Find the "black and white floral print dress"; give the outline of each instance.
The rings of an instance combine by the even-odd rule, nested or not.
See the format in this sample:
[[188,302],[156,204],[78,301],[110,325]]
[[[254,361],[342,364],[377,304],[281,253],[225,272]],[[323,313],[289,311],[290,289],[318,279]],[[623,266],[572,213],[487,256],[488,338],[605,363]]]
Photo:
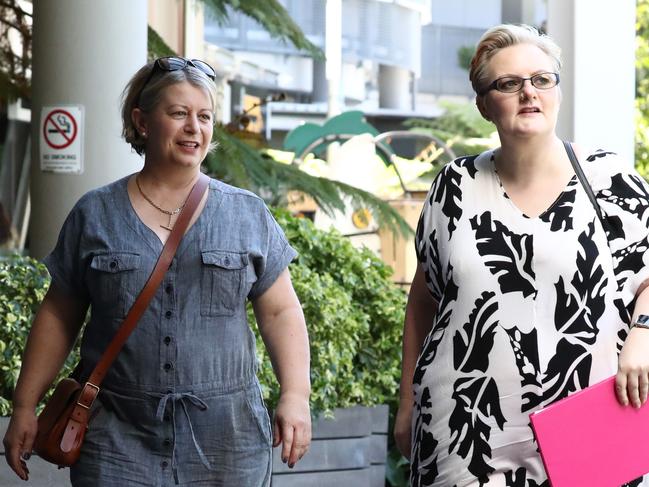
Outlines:
[[[529,421],[530,413],[616,373],[617,357],[626,336],[635,294],[642,282],[649,277],[649,187],[630,165],[611,152],[596,151],[581,162],[606,219],[606,233],[578,179],[574,176],[551,206],[538,217],[528,217],[510,201],[495,172],[492,151],[475,156],[463,157],[449,163],[436,178],[425,201],[416,236],[416,251],[430,292],[439,305],[431,331],[424,342],[415,371],[411,482],[413,486],[502,486],[531,487],[548,485]],[[640,478],[628,485],[649,485]]]

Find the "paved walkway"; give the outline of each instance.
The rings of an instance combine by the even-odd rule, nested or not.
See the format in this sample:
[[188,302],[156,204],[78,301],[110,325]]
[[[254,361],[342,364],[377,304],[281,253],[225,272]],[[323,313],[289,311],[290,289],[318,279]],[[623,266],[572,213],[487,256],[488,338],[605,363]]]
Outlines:
[[[30,471],[30,480],[26,483],[16,476],[6,463],[4,447],[0,443],[0,486],[5,487],[19,487],[31,486],[38,487],[70,487],[69,476],[69,469],[59,469],[35,456],[28,461],[28,467]],[[9,419],[5,417],[0,417],[0,438],[3,438],[8,425]]]

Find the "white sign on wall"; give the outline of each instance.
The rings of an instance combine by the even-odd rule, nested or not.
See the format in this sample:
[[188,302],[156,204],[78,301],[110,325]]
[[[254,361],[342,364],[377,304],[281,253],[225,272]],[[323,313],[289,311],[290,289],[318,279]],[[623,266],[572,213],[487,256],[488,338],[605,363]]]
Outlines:
[[40,165],[42,171],[61,173],[75,173],[80,175],[83,171],[82,144],[84,131],[83,106],[79,105],[64,105],[60,106],[42,107],[40,129]]

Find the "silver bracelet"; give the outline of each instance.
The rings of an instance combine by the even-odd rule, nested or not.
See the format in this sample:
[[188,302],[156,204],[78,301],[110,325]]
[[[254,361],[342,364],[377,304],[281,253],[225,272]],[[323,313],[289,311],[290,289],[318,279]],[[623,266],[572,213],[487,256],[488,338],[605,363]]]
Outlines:
[[634,327],[646,329],[649,329],[649,315],[640,314],[635,321],[631,324],[630,329],[634,328]]

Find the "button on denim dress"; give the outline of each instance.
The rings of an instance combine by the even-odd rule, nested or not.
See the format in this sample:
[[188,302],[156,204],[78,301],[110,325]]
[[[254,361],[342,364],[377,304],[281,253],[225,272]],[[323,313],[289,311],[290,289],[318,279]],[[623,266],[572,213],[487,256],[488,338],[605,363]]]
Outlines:
[[[264,405],[256,375],[255,339],[246,319],[246,299],[254,300],[268,289],[296,255],[260,197],[212,179],[205,208],[181,242],[160,288],[108,373],[92,412],[92,417],[79,462],[70,469],[73,486],[157,486],[182,485],[229,486],[266,486],[270,484],[272,432],[268,413]],[[131,205],[127,191],[127,177],[83,195],[66,219],[54,251],[44,260],[56,285],[62,290],[90,303],[92,316],[83,333],[81,349],[83,377],[87,377],[114,336],[157,261],[163,245],[155,234],[140,220]]]

